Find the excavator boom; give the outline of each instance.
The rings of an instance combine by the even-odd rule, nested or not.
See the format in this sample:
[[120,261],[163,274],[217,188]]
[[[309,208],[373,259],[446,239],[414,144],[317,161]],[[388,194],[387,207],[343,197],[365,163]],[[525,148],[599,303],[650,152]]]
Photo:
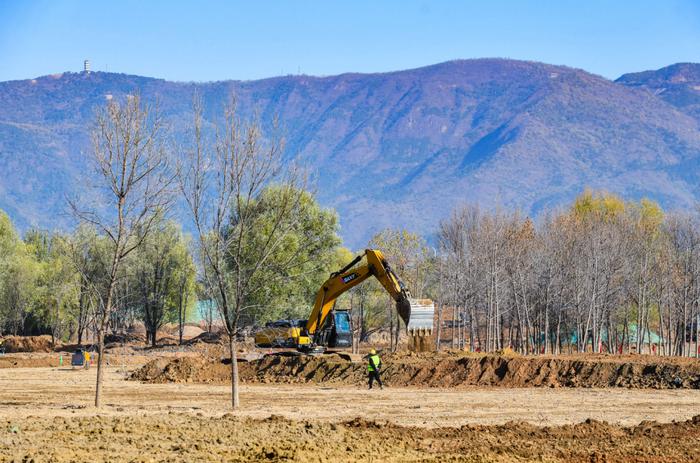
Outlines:
[[[306,324],[306,330],[309,336],[313,336],[316,332],[324,326],[324,322],[333,309],[336,299],[345,292],[361,283],[371,276],[375,277],[396,302],[396,308],[399,315],[407,326],[407,330],[411,333],[429,334],[432,330],[433,323],[434,307],[432,301],[411,299],[410,295],[405,286],[393,271],[380,251],[375,249],[367,249],[364,254],[357,257],[347,265],[333,274],[321,287],[317,293],[313,309]],[[366,264],[355,267],[365,256]]]

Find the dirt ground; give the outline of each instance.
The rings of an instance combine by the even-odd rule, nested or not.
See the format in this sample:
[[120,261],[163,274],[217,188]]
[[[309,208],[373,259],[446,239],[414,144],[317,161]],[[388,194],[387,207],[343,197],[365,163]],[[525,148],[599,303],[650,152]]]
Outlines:
[[401,387],[367,391],[362,383],[355,386],[327,386],[315,384],[244,384],[241,393],[242,410],[228,415],[230,387],[223,385],[182,383],[148,384],[126,380],[131,368],[111,367],[107,370],[104,410],[91,409],[95,369],[39,368],[0,368],[0,461],[287,461],[700,461],[700,390],[685,390],[483,387],[454,389]]
[[[272,414],[294,419],[310,419],[327,421],[348,420],[360,416],[366,419],[387,420],[400,425],[435,427],[471,424],[502,424],[510,420],[526,421],[539,425],[576,424],[589,418],[624,425],[637,424],[644,420],[670,421],[688,419],[700,413],[700,390],[671,390],[567,388],[476,388],[454,389],[388,387],[383,390],[366,391],[364,382],[353,386],[332,386],[297,384],[243,384],[241,391],[242,408],[239,414],[253,418],[266,418]],[[15,417],[37,416],[92,415],[95,411],[90,409],[96,370],[72,370],[68,368],[16,368],[0,370],[0,416]],[[186,383],[148,384],[124,380],[130,371],[112,367],[107,370],[105,388],[106,408],[101,414],[118,415],[145,414],[184,410],[203,413],[208,416],[224,413],[229,405],[231,386]]]
[[471,426],[432,429],[399,426],[360,419],[336,423],[320,423],[309,420],[293,421],[279,417],[257,420],[227,414],[215,418],[179,413],[164,415],[134,416],[124,417],[42,418],[9,423],[6,432],[0,435],[0,461],[29,462],[59,462],[110,461],[120,462],[265,461],[332,462],[507,462],[515,461],[570,462],[698,462],[700,417],[688,422],[671,424],[645,423],[627,429],[591,420],[577,425],[546,428],[514,422],[501,426]]

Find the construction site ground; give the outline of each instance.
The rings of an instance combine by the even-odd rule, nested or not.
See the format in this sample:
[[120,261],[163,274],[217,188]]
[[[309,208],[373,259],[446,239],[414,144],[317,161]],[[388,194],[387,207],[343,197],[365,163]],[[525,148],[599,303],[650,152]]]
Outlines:
[[[483,386],[437,387],[397,386],[371,391],[352,374],[341,381],[292,383],[249,380],[241,386],[241,410],[230,413],[230,384],[191,381],[146,383],[132,379],[135,371],[154,355],[115,357],[107,371],[102,410],[92,408],[96,370],[74,370],[67,366],[38,366],[56,354],[34,357],[34,367],[22,367],[11,359],[40,354],[14,354],[5,356],[0,364],[0,461],[431,461],[700,461],[700,390],[693,387],[682,388],[624,387],[523,387]],[[696,372],[697,360],[680,362],[684,371]],[[211,363],[191,354],[181,358]]]

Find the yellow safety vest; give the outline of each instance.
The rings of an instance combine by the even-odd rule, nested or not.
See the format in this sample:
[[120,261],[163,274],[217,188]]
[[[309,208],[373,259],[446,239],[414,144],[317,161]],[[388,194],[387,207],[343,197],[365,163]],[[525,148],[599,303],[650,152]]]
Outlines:
[[368,372],[370,372],[375,371],[374,365],[375,366],[379,367],[381,363],[380,357],[377,355],[373,355],[369,357],[368,368]]

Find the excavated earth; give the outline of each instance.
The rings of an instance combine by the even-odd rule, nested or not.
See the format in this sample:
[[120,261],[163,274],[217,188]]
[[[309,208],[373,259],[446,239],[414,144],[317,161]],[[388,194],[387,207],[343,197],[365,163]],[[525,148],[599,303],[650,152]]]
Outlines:
[[53,348],[52,340],[51,336],[45,335],[40,336],[10,336],[0,337],[0,345],[4,348],[6,353],[31,352],[51,352]]
[[[392,386],[433,387],[453,388],[467,386],[538,387],[610,387],[672,389],[679,388],[700,389],[700,360],[651,356],[615,356],[593,355],[569,356],[518,356],[474,355],[454,353],[401,353],[384,356],[383,381]],[[268,355],[259,360],[239,363],[240,376],[243,383],[324,383],[338,385],[362,384],[365,380],[366,368],[362,362],[352,362],[332,353],[324,356]],[[129,379],[153,383],[183,382],[208,383],[230,383],[230,361],[196,357],[177,358],[159,358],[148,363],[133,373]]]
[[[0,368],[0,462],[187,462],[194,461],[437,462],[700,462],[700,411],[697,390],[630,390],[624,388],[697,388],[699,360],[635,356],[566,356],[560,357],[476,356],[459,353],[384,355],[385,377],[391,386],[409,386],[368,391],[364,387],[365,366],[336,355],[309,357],[270,355],[258,361],[239,362],[243,382],[240,409],[230,414],[229,363],[219,359],[222,351],[216,349],[158,358],[130,374],[132,381],[124,381],[129,369],[114,365],[106,368],[104,408],[91,408],[96,370],[76,370],[66,367]],[[613,386],[606,389],[550,389],[544,386]]]
[[340,423],[321,423],[310,421],[296,421],[274,416],[261,420],[237,417],[229,413],[215,418],[178,413],[124,417],[108,416],[36,418],[12,421],[0,419],[0,462],[86,462],[91,461],[136,462],[166,461],[171,462],[209,461],[213,462],[288,461],[343,462],[370,461],[403,462],[494,462],[527,461],[554,462],[700,462],[700,415],[684,422],[668,423],[644,422],[632,427],[623,427],[591,420],[579,424],[551,427],[538,427],[524,422],[511,422],[498,426],[466,426],[428,429],[416,427],[405,427],[358,418]]

